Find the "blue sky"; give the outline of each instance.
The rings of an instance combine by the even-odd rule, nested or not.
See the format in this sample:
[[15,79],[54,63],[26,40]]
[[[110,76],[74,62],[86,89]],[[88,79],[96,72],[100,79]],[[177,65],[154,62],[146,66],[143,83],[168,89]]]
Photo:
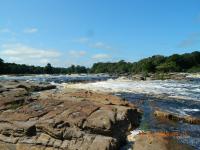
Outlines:
[[0,0],[0,57],[9,62],[23,63],[44,66],[48,61],[54,66],[68,66],[72,64],[76,64],[90,66],[95,62],[104,61],[118,61],[122,59],[133,62],[145,57],[157,54],[168,55],[175,53],[182,53],[195,51],[200,49],[200,0],[136,0],[97,0]]

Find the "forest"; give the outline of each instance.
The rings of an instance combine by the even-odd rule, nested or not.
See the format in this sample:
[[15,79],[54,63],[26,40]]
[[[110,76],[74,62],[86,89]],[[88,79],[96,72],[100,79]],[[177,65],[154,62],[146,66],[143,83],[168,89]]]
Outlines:
[[30,66],[23,64],[8,63],[4,62],[4,60],[0,58],[0,74],[62,74],[83,73],[107,73],[111,74],[140,73],[144,73],[169,72],[200,72],[200,53],[199,51],[195,51],[191,53],[179,54],[174,54],[170,56],[155,55],[151,57],[145,58],[137,62],[127,62],[123,60],[122,60],[118,62],[100,62],[96,63],[90,68],[88,68],[84,66],[74,65],[70,65],[72,66],[66,68],[62,68],[54,67],[49,63],[44,67],[36,66]]
[[164,72],[200,72],[200,52],[196,51],[195,51],[191,53],[186,53],[181,55],[177,54],[174,54],[170,56],[155,55],[151,57],[145,58],[137,62],[126,62],[123,60],[113,63],[111,62],[105,63],[99,62],[101,63],[95,63],[90,70],[90,72],[95,73],[113,73],[117,74],[130,73],[141,73],[145,72],[149,73]]
[[76,65],[71,65],[70,67],[66,68],[53,67],[49,62],[45,67],[37,66],[30,66],[23,64],[8,63],[4,63],[4,62],[0,57],[0,74],[64,74],[81,73],[87,73],[89,69],[83,66],[78,66],[80,65],[74,66]]

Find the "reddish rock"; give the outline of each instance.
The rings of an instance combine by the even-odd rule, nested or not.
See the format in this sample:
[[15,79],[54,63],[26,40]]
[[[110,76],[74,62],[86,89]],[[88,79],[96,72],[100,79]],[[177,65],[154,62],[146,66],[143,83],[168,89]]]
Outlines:
[[[141,114],[135,106],[115,96],[104,93],[96,93],[89,91],[65,89],[61,91],[51,90],[43,91],[39,93],[31,93],[34,91],[45,90],[52,86],[50,86],[32,83],[16,82],[10,82],[1,88],[7,89],[0,93],[1,100],[0,105],[1,110],[0,115],[0,138],[5,139],[2,140],[4,149],[11,147],[13,147],[18,150],[21,149],[27,149],[29,146],[33,149],[69,149],[67,150],[80,149],[84,150],[87,149],[118,149],[121,144],[125,141],[127,132],[132,129],[138,126],[140,120]],[[21,101],[15,106],[19,100]]]
[[161,134],[157,133],[147,133],[143,134],[140,134],[136,136],[133,147],[134,150],[193,150],[193,148],[187,145],[178,143],[178,141],[174,139],[169,136],[171,134],[166,134],[166,135],[162,133]]

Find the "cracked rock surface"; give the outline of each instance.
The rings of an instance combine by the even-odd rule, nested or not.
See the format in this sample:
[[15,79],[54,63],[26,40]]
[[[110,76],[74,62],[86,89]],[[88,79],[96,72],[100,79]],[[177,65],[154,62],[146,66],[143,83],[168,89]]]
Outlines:
[[77,150],[75,149],[90,150],[97,149],[104,150],[117,149],[125,142],[128,131],[138,126],[140,121],[141,115],[140,111],[133,105],[115,96],[104,93],[95,93],[90,91],[69,89],[58,90],[55,86],[47,84],[39,84],[30,82],[18,81],[5,81],[0,83],[0,149],[9,150],[24,150],[29,149],[40,150],[49,150],[54,149],[65,150]]

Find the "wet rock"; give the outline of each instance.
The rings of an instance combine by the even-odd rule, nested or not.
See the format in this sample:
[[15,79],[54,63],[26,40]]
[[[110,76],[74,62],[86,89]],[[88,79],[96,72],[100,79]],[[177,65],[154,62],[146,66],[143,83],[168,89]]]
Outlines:
[[180,116],[180,115],[169,112],[161,111],[155,111],[154,114],[156,117],[163,119],[167,119],[177,121],[182,121],[187,123],[196,124],[200,124],[200,118],[198,118],[190,116]]
[[200,118],[198,118],[190,116],[185,116],[183,119],[183,121],[188,122],[186,123],[196,124],[200,124]]
[[133,80],[138,80],[136,81],[141,80],[170,80],[168,79],[175,80],[187,80],[188,78],[187,79],[188,74],[186,73],[157,73],[151,74],[153,73],[149,73],[145,74],[134,74],[129,78]]
[[31,84],[27,82],[23,82],[25,83],[20,83],[19,86],[18,84],[16,88],[23,88],[30,92],[34,92],[46,90],[54,89],[57,87],[55,85],[45,84],[41,84],[31,83]]
[[146,133],[144,134],[140,134],[136,136],[133,147],[134,150],[192,150],[193,148],[188,146],[188,145],[178,143],[178,141],[174,139],[173,139],[169,136],[164,134],[150,133]]

